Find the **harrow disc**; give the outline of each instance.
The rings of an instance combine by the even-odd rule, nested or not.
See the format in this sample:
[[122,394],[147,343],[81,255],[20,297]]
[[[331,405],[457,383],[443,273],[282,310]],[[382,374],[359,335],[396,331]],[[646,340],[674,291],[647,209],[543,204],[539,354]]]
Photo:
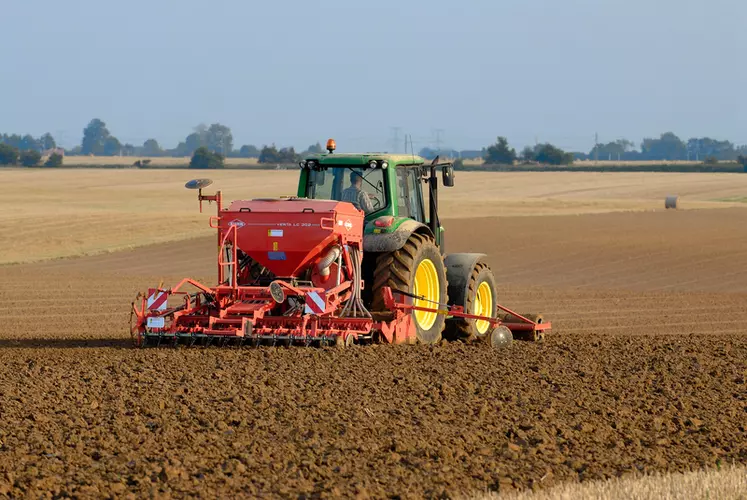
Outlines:
[[214,182],[210,179],[206,178],[202,178],[196,179],[191,180],[184,185],[188,189],[202,189],[212,184]]
[[354,343],[354,339],[353,335],[349,335],[343,339],[343,335],[340,335],[336,337],[335,342],[335,346],[338,348],[346,348],[350,347],[355,344]]
[[[245,347],[253,348],[266,347],[326,347],[336,344],[338,337],[309,337],[282,335],[250,335],[246,336],[212,335],[193,333],[149,333],[142,334],[142,342],[136,345],[143,347],[200,347],[204,348],[213,347],[223,348],[228,347],[240,348]],[[351,334],[343,343],[343,347],[348,347],[353,344],[354,338]]]
[[491,348],[502,348],[506,347],[512,343],[513,339],[513,335],[509,328],[503,325],[499,325],[491,331],[489,342]]

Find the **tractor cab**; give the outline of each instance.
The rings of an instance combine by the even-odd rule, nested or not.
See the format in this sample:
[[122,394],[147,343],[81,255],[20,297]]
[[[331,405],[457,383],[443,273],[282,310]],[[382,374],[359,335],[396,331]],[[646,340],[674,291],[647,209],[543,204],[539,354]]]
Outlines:
[[354,166],[326,170],[322,169],[310,171],[307,181],[307,197],[314,199],[324,199],[350,202],[359,210],[363,211],[367,216],[386,209],[390,198],[385,187],[386,181],[383,170],[376,168],[361,168]]
[[[327,153],[308,156],[300,162],[301,174],[298,187],[298,196],[303,198],[336,200],[349,202],[365,213],[365,235],[382,235],[396,232],[402,224],[409,221],[429,227],[440,247],[443,240],[443,230],[438,219],[437,200],[437,183],[436,168],[442,167],[444,186],[454,186],[452,163],[438,163],[438,158],[428,165],[421,156],[371,153],[334,154],[335,142],[331,138],[327,143]],[[426,191],[422,188],[424,183],[429,187]]]

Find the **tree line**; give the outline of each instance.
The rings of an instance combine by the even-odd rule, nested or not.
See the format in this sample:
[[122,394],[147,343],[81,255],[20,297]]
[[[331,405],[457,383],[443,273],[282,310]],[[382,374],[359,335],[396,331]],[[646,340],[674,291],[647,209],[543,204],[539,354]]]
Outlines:
[[[119,140],[111,134],[103,121],[95,118],[84,129],[81,145],[71,149],[68,154],[73,155],[166,157],[191,157],[200,148],[204,148],[208,151],[226,158],[256,158],[262,163],[280,163],[298,160],[299,155],[292,146],[279,149],[274,145],[264,145],[261,149],[248,143],[235,148],[231,127],[216,123],[210,125],[200,124],[172,149],[163,148],[155,138],[148,139],[140,146],[129,144],[121,144]],[[318,143],[308,147],[302,154],[322,151],[322,146]]]
[[[474,151],[467,151],[465,156],[461,152],[446,150],[447,156],[464,159],[478,157],[486,164],[496,164],[511,165],[519,162],[524,164],[533,163],[556,165],[570,164],[577,160],[630,161],[686,161],[712,163],[723,161],[735,161],[746,165],[747,145],[737,146],[729,141],[713,139],[708,137],[692,138],[684,141],[671,132],[666,132],[655,138],[644,138],[637,150],[633,142],[623,139],[605,143],[598,143],[588,152],[567,152],[552,144],[548,143],[527,146],[519,153],[510,146],[506,138],[499,136],[494,144],[482,149],[481,154],[475,156]],[[421,156],[430,159],[445,152],[425,148],[420,151]]]
[[603,144],[597,144],[586,156],[576,155],[579,159],[604,160],[616,160],[631,161],[642,160],[703,161],[707,162],[724,161],[736,161],[741,156],[747,155],[747,145],[737,146],[729,141],[713,139],[708,137],[681,139],[671,131],[662,134],[657,138],[644,138],[637,150],[632,142],[625,140],[619,140]]
[[84,127],[81,144],[69,149],[58,148],[54,138],[49,132],[38,138],[29,135],[7,134],[0,134],[0,165],[15,165],[34,166],[39,165],[43,157],[48,156],[45,165],[54,166],[60,163],[58,156],[91,156],[160,157],[194,157],[199,150],[198,161],[206,161],[209,152],[209,163],[214,166],[216,161],[222,164],[224,158],[256,158],[259,163],[269,163],[273,164],[294,163],[307,154],[323,152],[321,143],[312,144],[301,152],[296,152],[295,147],[285,147],[279,148],[273,144],[260,147],[249,144],[234,147],[233,136],[230,128],[219,123],[208,125],[200,124],[172,149],[162,147],[155,138],[145,140],[142,145],[123,143],[111,133],[103,120],[95,118]]
[[[37,138],[30,135],[0,134],[0,165],[36,166],[46,159],[44,164],[50,166],[60,165],[64,156],[88,155],[99,156],[178,157],[197,157],[197,164],[222,165],[225,158],[256,158],[260,164],[293,164],[306,155],[324,152],[321,144],[315,143],[298,153],[293,146],[279,148],[272,144],[259,148],[248,143],[235,148],[232,130],[223,124],[199,125],[172,149],[163,148],[155,138],[145,140],[142,145],[124,144],[110,132],[103,120],[95,118],[84,127],[81,144],[69,149],[59,148],[53,136],[49,132]],[[457,150],[424,148],[419,151],[420,155],[429,160],[438,156],[456,158],[457,160],[480,159],[486,164],[499,164],[532,163],[558,165],[571,164],[574,160],[659,161],[688,160],[698,162],[738,161],[744,163],[747,156],[747,145],[737,146],[730,142],[705,137],[683,140],[670,131],[655,138],[644,138],[638,147],[631,141],[624,139],[597,144],[588,152],[568,152],[550,143],[527,146],[517,153],[505,137],[498,137],[495,143],[478,150]]]

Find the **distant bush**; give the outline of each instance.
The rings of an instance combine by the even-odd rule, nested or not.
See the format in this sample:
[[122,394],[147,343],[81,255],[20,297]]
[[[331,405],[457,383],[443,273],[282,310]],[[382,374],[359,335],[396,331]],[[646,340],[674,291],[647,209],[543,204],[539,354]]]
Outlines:
[[715,156],[709,156],[705,158],[704,163],[706,165],[717,165],[719,161]]
[[258,163],[263,164],[286,164],[284,163],[293,164],[300,158],[293,147],[277,149],[277,148],[274,144],[271,146],[263,146],[263,147],[258,158]]
[[0,165],[14,165],[18,162],[19,152],[17,148],[4,144],[0,144]]
[[52,153],[44,164],[45,167],[58,167],[62,166],[63,162],[63,157],[61,154],[57,153]]
[[208,148],[203,146],[196,149],[190,161],[189,167],[196,169],[215,169],[224,167],[224,158],[221,154],[209,151]]
[[498,164],[513,165],[517,157],[516,151],[512,148],[509,147],[507,139],[504,137],[498,137],[496,143],[487,148],[484,158],[485,163],[490,164]]
[[536,156],[536,161],[551,165],[569,165],[573,163],[573,153],[567,153],[561,149],[551,144],[545,144],[540,146]]
[[42,156],[38,151],[32,150],[25,150],[20,153],[20,161],[23,166],[28,167],[32,167],[38,165],[41,160]]

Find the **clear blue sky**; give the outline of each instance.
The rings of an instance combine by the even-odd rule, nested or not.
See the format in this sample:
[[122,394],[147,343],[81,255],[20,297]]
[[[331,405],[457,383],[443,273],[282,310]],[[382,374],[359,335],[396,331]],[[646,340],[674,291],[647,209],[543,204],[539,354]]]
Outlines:
[[49,131],[68,147],[78,143],[88,120],[98,116],[121,141],[139,144],[151,136],[171,148],[199,123],[220,122],[232,127],[235,145],[271,143],[299,147],[334,136],[340,150],[391,150],[392,126],[412,135],[417,149],[431,144],[439,128],[444,146],[478,149],[504,134],[517,149],[536,140],[553,142],[567,149],[589,150],[596,131],[603,142],[625,137],[639,143],[641,138],[672,130],[683,138],[705,135],[747,144],[747,63],[747,2],[735,0],[381,0],[363,2],[346,0],[196,1],[7,0],[2,2],[0,97],[0,132],[41,134]]

